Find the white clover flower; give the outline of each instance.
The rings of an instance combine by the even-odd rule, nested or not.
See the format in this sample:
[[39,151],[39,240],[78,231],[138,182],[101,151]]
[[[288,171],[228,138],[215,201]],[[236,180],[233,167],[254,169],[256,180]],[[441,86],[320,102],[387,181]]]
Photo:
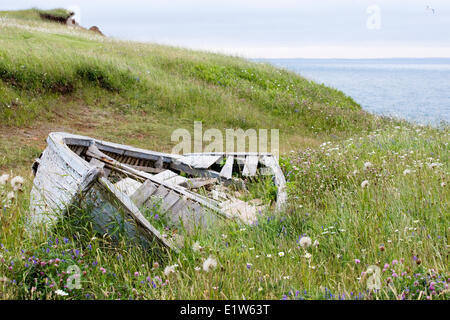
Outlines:
[[361,184],[361,188],[364,188],[368,186],[369,185],[369,181],[368,180],[364,180]]
[[299,242],[300,246],[304,248],[306,248],[310,246],[311,246],[312,241],[310,237],[302,237]]
[[445,187],[446,186],[446,182],[442,182],[441,185],[441,187]]
[[175,264],[171,266],[166,266],[164,270],[164,275],[168,276],[169,275],[176,272],[175,268],[178,267],[178,264]]
[[19,176],[17,176],[11,179],[11,186],[12,186],[14,191],[16,191],[21,190],[22,186],[24,182],[24,181],[23,177]]
[[371,162],[368,161],[364,163],[364,170],[366,170],[372,167],[373,166]]
[[406,175],[411,173],[411,170],[410,169],[406,169],[403,171],[403,175]]
[[207,272],[211,269],[214,269],[217,265],[217,261],[211,256],[204,261],[203,266],[203,270]]
[[4,174],[0,176],[0,186],[4,186],[7,182],[9,179],[9,174]]
[[281,257],[282,257],[286,254],[284,252],[280,252],[277,254]]
[[60,289],[59,289],[55,291],[55,295],[56,294],[60,296],[66,296],[69,294],[64,291]]
[[192,250],[196,252],[199,251],[200,251],[204,248],[203,247],[202,248],[197,240],[193,245]]

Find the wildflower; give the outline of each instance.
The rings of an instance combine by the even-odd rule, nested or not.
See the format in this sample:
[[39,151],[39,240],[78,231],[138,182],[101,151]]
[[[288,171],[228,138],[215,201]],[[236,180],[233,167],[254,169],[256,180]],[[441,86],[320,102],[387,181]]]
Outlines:
[[55,291],[55,295],[56,294],[60,296],[66,296],[69,294],[64,291],[60,289],[59,289]]
[[286,254],[284,252],[280,252],[277,254],[281,257],[282,257]]
[[101,266],[100,270],[104,275],[106,273],[106,269],[102,267]]
[[313,256],[311,254],[307,252],[308,253],[305,253],[304,257],[307,259],[309,259]]
[[138,277],[139,276],[139,272],[136,271],[134,274],[135,277]]
[[169,274],[174,273],[176,272],[175,268],[178,267],[178,264],[175,264],[171,266],[166,266],[164,270],[164,275],[168,276]]
[[153,264],[153,268],[156,269],[159,267],[159,263],[158,262],[154,262]]
[[446,182],[442,182],[441,185],[441,187],[445,187],[446,186]]
[[380,251],[385,251],[385,246],[384,245],[380,245],[379,247]]
[[247,263],[246,265],[247,269],[249,269],[253,266],[252,265],[251,263]]
[[369,185],[369,181],[368,180],[364,180],[361,184],[361,188],[364,188],[368,186]]
[[19,176],[17,176],[12,179],[11,180],[11,186],[12,186],[14,191],[16,191],[21,190],[22,186],[24,182],[24,181],[23,177]]
[[14,192],[9,192],[7,195],[7,201],[12,201],[15,197],[15,196]]
[[310,246],[312,241],[310,237],[302,237],[299,242],[300,246],[304,248],[306,248]]
[[398,260],[394,259],[392,262],[392,264],[393,266],[397,264],[398,264]]
[[406,169],[403,171],[403,175],[406,175],[411,173],[411,170],[410,169]]
[[355,264],[359,264],[360,262],[360,260],[358,259],[356,259],[354,260]]
[[199,271],[202,269],[199,267],[195,267],[194,269],[195,271]]
[[267,254],[267,258],[271,258],[273,256],[271,254]]
[[372,167],[373,166],[371,162],[367,161],[369,162],[365,162],[364,165],[364,170],[366,170]]
[[196,251],[200,251],[204,248],[203,247],[202,248],[197,240],[193,245],[192,248],[193,251],[198,252]]
[[217,261],[211,256],[204,261],[203,266],[203,270],[207,272],[211,269],[214,269],[217,265]]
[[8,180],[9,179],[9,175],[8,174],[4,174],[0,176],[0,186],[4,186]]

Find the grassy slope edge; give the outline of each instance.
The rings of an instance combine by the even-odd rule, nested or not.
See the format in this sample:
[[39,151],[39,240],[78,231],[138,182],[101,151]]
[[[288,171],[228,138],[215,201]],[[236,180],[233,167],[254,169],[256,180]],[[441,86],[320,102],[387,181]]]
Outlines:
[[[285,154],[281,163],[288,179],[290,199],[286,212],[276,216],[267,211],[256,225],[248,226],[225,225],[184,238],[185,247],[179,255],[170,254],[163,260],[121,243],[113,245],[109,240],[93,236],[89,223],[82,218],[86,212],[75,210],[50,237],[28,239],[23,227],[32,177],[28,178],[21,192],[13,192],[9,183],[0,186],[1,213],[0,218],[0,298],[83,299],[97,298],[228,299],[297,299],[448,298],[449,166],[448,127],[440,130],[381,119],[365,112],[350,98],[338,91],[307,80],[295,74],[263,64],[256,64],[239,58],[156,45],[118,41],[97,36],[90,32],[43,21],[32,11],[0,13],[0,169],[5,173],[26,175],[32,159],[45,147],[44,139],[51,130],[63,130],[162,151],[171,151],[170,134],[174,128],[183,127],[191,131],[193,121],[202,120],[204,128],[279,128],[281,147]],[[81,289],[70,290],[66,287],[68,275],[63,273],[72,264],[82,269]],[[378,292],[367,291],[367,269],[371,264],[380,267],[381,288]],[[217,260],[217,267],[207,272],[203,270],[203,263],[210,256]],[[304,236],[311,237],[313,245],[303,248],[298,240]],[[67,290],[69,296],[57,296],[55,289]],[[163,268],[176,265],[173,274]],[[195,241],[203,248],[192,250]],[[10,191],[15,198],[7,200]]]

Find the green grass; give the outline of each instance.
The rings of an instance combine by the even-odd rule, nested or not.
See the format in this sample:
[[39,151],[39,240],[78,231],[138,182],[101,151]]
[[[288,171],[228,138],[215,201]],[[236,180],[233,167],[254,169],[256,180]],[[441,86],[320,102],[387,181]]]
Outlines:
[[[0,174],[23,175],[26,181],[22,192],[14,192],[15,198],[8,203],[9,182],[0,187],[0,298],[5,299],[378,299],[448,299],[449,260],[449,128],[416,127],[408,123],[378,118],[365,112],[351,99],[340,92],[309,81],[292,73],[263,64],[256,64],[239,58],[156,45],[115,41],[98,37],[82,30],[75,31],[53,23],[28,20],[18,14],[0,20]],[[171,151],[170,135],[174,128],[183,127],[191,130],[195,120],[202,120],[204,128],[280,128],[281,164],[288,181],[289,203],[282,213],[264,212],[256,225],[244,226],[226,222],[188,236],[180,231],[184,245],[180,252],[157,256],[128,244],[124,239],[94,233],[87,208],[73,208],[51,233],[30,238],[24,228],[32,179],[28,168],[45,145],[43,140],[50,130],[64,130],[156,150]],[[249,197],[273,201],[273,185],[267,180],[249,184]],[[381,269],[381,289],[377,292],[367,291],[368,267],[374,265]],[[70,275],[65,273],[73,264],[81,269],[81,290],[64,288]],[[207,272],[201,267],[209,255],[217,260],[217,267]],[[162,229],[165,223],[152,212],[147,217]],[[299,238],[309,236],[314,244],[302,249]],[[175,273],[164,274],[164,267],[176,265]],[[56,289],[67,291],[67,296],[56,296]],[[196,241],[203,250],[192,250]]]
[[71,16],[71,12],[65,9],[61,8],[54,9],[48,10],[44,10],[36,8],[31,9],[16,11],[2,11],[1,14],[2,16],[10,18],[14,18],[24,20],[34,20],[39,21],[44,18],[42,16],[58,19],[58,18],[62,19],[66,19]]

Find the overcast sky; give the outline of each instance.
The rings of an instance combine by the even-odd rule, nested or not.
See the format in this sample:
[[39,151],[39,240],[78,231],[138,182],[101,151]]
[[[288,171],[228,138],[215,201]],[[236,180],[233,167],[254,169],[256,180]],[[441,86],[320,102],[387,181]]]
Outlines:
[[150,0],[146,1],[130,0],[49,0],[45,1],[23,0],[0,0],[0,10],[22,9],[33,7],[45,8],[64,7],[78,10],[82,26],[89,27],[96,24],[106,35],[118,38],[153,42],[230,53],[252,58],[295,58],[299,57],[320,58],[418,57],[450,57],[450,1],[446,0],[305,0],[301,1],[285,0],[182,0]]

